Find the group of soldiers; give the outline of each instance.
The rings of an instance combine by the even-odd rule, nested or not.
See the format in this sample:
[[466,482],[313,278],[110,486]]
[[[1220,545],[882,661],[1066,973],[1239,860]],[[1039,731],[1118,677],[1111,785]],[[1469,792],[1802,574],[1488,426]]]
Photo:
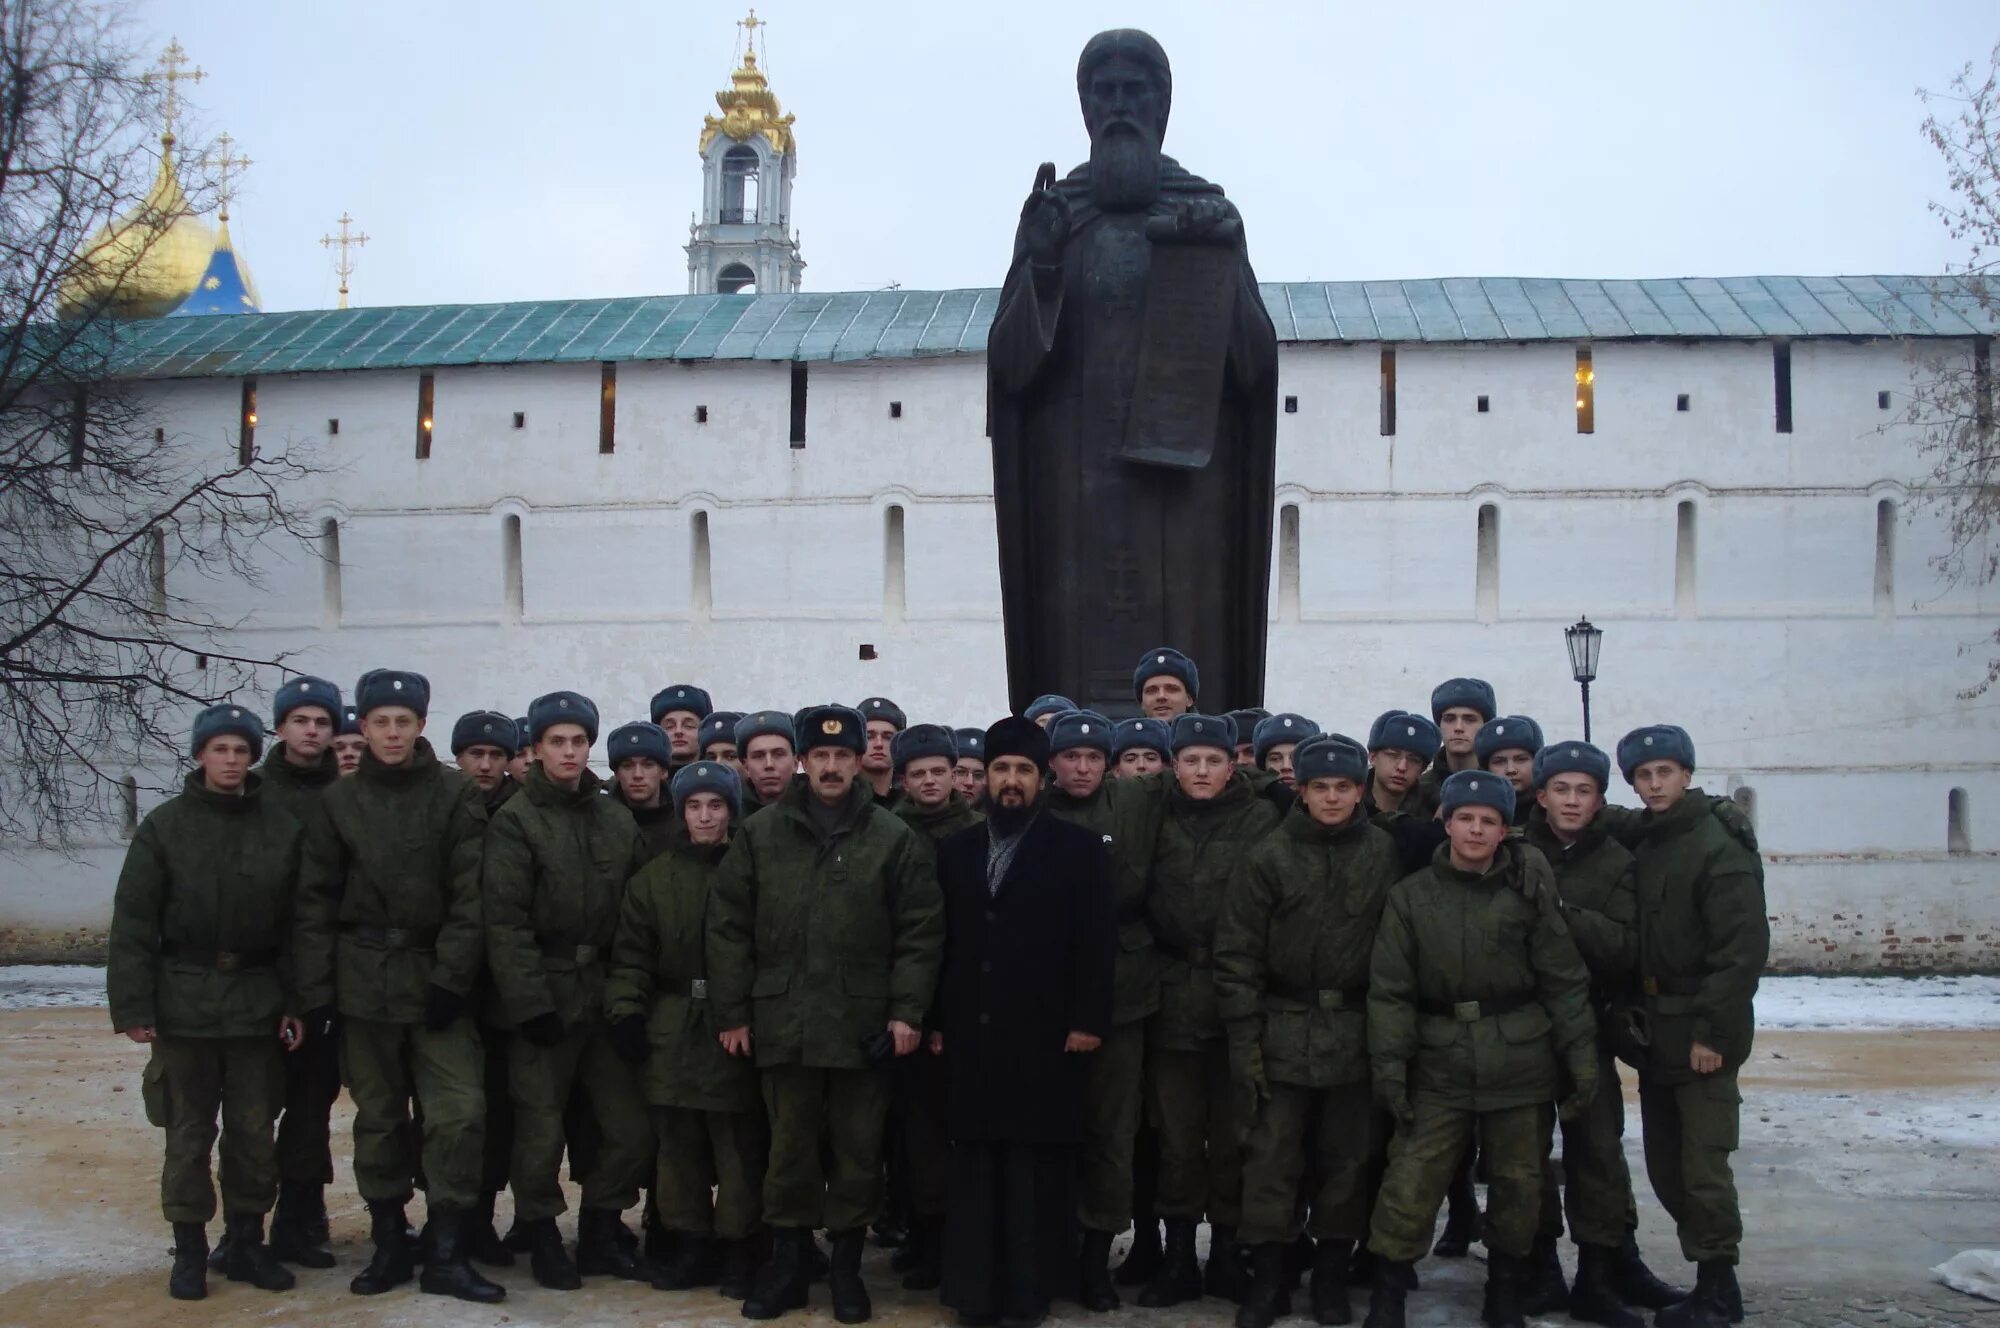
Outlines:
[[[521,717],[475,711],[453,725],[448,766],[424,736],[431,690],[421,674],[380,668],[361,676],[350,702],[323,678],[293,677],[276,692],[270,751],[262,713],[225,703],[197,716],[185,787],[138,826],[117,889],[107,974],[113,1028],[150,1047],[145,1107],[167,1138],[161,1202],[176,1239],[170,1294],[202,1298],[208,1270],[273,1291],[295,1284],[287,1264],[328,1268],[329,1110],[344,1083],[355,1106],[353,1166],[374,1249],[350,1288],[367,1296],[407,1283],[480,1303],[506,1294],[477,1270],[527,1257],[536,1282],[556,1290],[602,1274],[671,1289],[717,1286],[755,1320],[803,1307],[821,1277],[840,1323],[871,1317],[860,1252],[872,1225],[912,1290],[941,1283],[951,1139],[938,1084],[951,1073],[936,992],[947,943],[934,847],[983,821],[990,731],[911,723],[890,699],[735,714],[692,683],[663,688],[645,720],[603,734],[611,779],[590,770],[598,708],[573,690],[539,696]],[[1678,726],[1646,726],[1619,741],[1614,761],[1644,809],[1608,804],[1612,755],[1500,711],[1490,684],[1456,677],[1434,689],[1428,714],[1390,710],[1357,742],[1297,714],[1202,713],[1196,662],[1161,646],[1133,670],[1138,717],[1114,719],[1046,695],[1024,713],[1046,731],[1048,784],[1039,809],[1098,836],[1116,928],[1110,1030],[1088,1050],[1075,1150],[1075,1299],[1093,1312],[1117,1308],[1122,1284],[1153,1308],[1213,1295],[1236,1301],[1238,1328],[1270,1328],[1304,1275],[1318,1323],[1351,1323],[1349,1284],[1369,1287],[1368,1328],[1400,1328],[1420,1257],[1489,1250],[1484,1321],[1506,1328],[1555,1309],[1606,1327],[1718,1328],[1743,1316],[1734,1273],[1741,1230],[1730,1162],[1768,932],[1755,836],[1734,803],[1694,788],[1694,743]],[[1637,1070],[1648,1176],[1698,1274],[1692,1292],[1667,1286],[1641,1260],[1623,1137],[1620,1061]],[[557,1228],[564,1156],[582,1195],[573,1253]],[[1039,1315],[959,1306],[961,1321],[1021,1328]],[[219,1117],[224,1233],[209,1251]],[[1578,1262],[1572,1284],[1557,1258],[1565,1211]],[[494,1206],[511,1189],[514,1229],[500,1236]],[[421,1188],[427,1221],[411,1231],[404,1208]],[[1114,1275],[1111,1242],[1130,1227],[1134,1241]]]

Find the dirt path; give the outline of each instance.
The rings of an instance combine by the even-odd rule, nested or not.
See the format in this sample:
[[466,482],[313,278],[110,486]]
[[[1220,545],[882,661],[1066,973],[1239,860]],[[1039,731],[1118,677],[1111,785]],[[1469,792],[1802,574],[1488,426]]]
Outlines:
[[[507,1302],[486,1310],[405,1291],[367,1300],[349,1295],[345,1283],[364,1260],[365,1217],[346,1173],[347,1104],[336,1111],[336,1157],[342,1180],[329,1191],[339,1268],[301,1274],[299,1289],[276,1296],[215,1280],[208,1302],[177,1305],[163,1294],[169,1241],[157,1207],[159,1134],[146,1125],[137,1093],[144,1050],[110,1034],[102,1010],[0,1011],[0,1324],[32,1328],[165,1324],[235,1325],[742,1324],[736,1306],[708,1293],[655,1293],[642,1286],[594,1282],[580,1294],[542,1292],[521,1267],[495,1275],[511,1289]],[[1749,1231],[1743,1274],[1755,1306],[1847,1287],[1857,1292],[1922,1286],[1929,1266],[1961,1248],[2000,1243],[2000,1032],[1849,1033],[1814,1031],[1763,1034],[1745,1085],[1744,1147],[1737,1160]],[[1484,1265],[1475,1260],[1423,1265],[1426,1293],[1412,1300],[1413,1323],[1471,1322]],[[1627,1142],[1639,1191],[1643,1244],[1663,1273],[1685,1276],[1670,1229],[1643,1179],[1634,1106]],[[912,1326],[950,1321],[930,1299],[893,1290],[884,1252],[870,1251],[869,1273],[881,1321]],[[1100,1319],[1113,1325],[1225,1325],[1227,1306],[1206,1302],[1169,1313],[1126,1310]],[[784,1321],[830,1325],[821,1288],[812,1313]],[[1065,1304],[1064,1318],[1092,1321]]]

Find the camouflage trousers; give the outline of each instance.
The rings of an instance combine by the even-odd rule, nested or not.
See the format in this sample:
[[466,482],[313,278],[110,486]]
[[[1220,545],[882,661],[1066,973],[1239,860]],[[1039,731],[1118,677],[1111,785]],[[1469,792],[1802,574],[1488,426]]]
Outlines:
[[1735,1071],[1723,1071],[1687,1083],[1658,1084],[1641,1077],[1640,1102],[1647,1172],[1658,1199],[1676,1223],[1684,1257],[1693,1262],[1717,1261],[1736,1264],[1743,1228],[1729,1155],[1739,1146],[1741,1097]]
[[220,1134],[220,1185],[224,1215],[265,1214],[274,1205],[279,1179],[274,1127],[284,1096],[283,1051],[275,1036],[248,1038],[162,1037],[156,1039],[142,1085],[149,1118],[165,1131],[165,1154],[161,1177],[161,1206],[166,1221],[207,1223],[217,1212],[217,1187],[211,1171],[211,1158]]
[[1484,1239],[1490,1250],[1524,1259],[1531,1251],[1538,1226],[1539,1194],[1553,1105],[1539,1104],[1480,1112],[1447,1106],[1419,1093],[1414,1103],[1414,1121],[1396,1130],[1371,1222],[1369,1249],[1383,1259],[1413,1263],[1430,1250],[1437,1211],[1456,1170],[1477,1139],[1486,1151],[1489,1187]]
[[651,1109],[657,1146],[653,1191],[661,1224],[670,1231],[739,1241],[758,1232],[769,1146],[768,1125],[761,1113],[708,1111],[656,1106]]
[[1244,1151],[1242,1218],[1237,1237],[1246,1245],[1286,1243],[1298,1235],[1301,1185],[1309,1175],[1313,1180],[1307,1229],[1315,1239],[1366,1240],[1376,1187],[1382,1174],[1392,1121],[1373,1101],[1368,1080],[1320,1089],[1274,1082],[1250,1125]]
[[[763,1187],[764,1221],[772,1228],[841,1231],[863,1228],[876,1219],[881,1208],[884,1123],[893,1089],[888,1071],[876,1069],[825,1069],[783,1064],[762,1069],[761,1084],[770,1130],[770,1154]],[[828,1145],[823,1161],[822,1140]]]

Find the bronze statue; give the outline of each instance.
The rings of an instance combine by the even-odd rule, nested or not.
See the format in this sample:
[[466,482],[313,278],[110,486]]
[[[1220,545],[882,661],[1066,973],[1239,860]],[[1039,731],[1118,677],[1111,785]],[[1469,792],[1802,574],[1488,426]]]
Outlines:
[[1191,654],[1202,672],[1199,708],[1213,713],[1262,702],[1274,481],[1277,340],[1247,256],[1240,216],[1220,187],[1188,172],[1161,150],[1172,95],[1166,54],[1152,36],[1130,29],[1102,32],[1085,45],[1076,76],[1092,157],[1060,181],[1045,162],[1022,209],[1012,260],[989,337],[989,401],[1010,700],[1017,713],[1038,693],[1055,692],[1114,714],[1135,712],[1131,669],[1146,649],[1168,643]]

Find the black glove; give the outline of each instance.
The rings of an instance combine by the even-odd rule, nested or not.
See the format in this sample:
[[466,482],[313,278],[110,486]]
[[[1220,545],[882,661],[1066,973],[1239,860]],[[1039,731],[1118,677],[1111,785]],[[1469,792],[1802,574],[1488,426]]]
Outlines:
[[860,1045],[865,1060],[869,1066],[880,1066],[888,1064],[896,1059],[894,1034],[885,1028],[862,1039]]
[[645,1016],[629,1013],[612,1021],[611,1026],[612,1039],[617,1053],[623,1060],[633,1064],[643,1063],[650,1056],[650,1047]]
[[468,1004],[466,996],[434,984],[427,988],[424,1006],[424,1024],[427,1030],[433,1032],[442,1032],[464,1015]]
[[565,1029],[561,1020],[552,1010],[537,1015],[520,1023],[517,1029],[519,1034],[535,1046],[542,1048],[554,1047],[561,1042],[565,1034]]
[[337,1012],[334,1006],[322,1006],[309,1011],[303,1016],[303,1022],[309,1039],[333,1038],[337,1028]]

